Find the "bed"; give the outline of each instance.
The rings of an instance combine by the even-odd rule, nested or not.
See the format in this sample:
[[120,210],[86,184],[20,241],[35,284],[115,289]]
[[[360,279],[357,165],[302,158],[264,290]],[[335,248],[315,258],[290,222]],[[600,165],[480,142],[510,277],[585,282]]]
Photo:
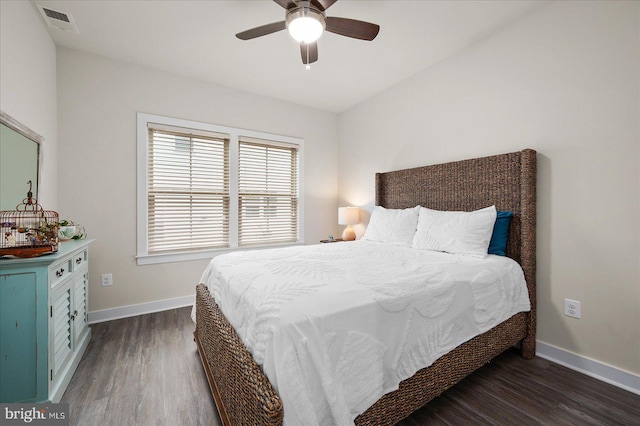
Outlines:
[[[519,346],[523,357],[529,359],[535,355],[535,287],[536,163],[536,152],[528,149],[523,151],[469,160],[376,174],[376,205],[391,209],[404,209],[419,205],[438,210],[471,211],[493,204],[500,210],[507,210],[514,213],[508,235],[507,256],[519,263],[524,273],[530,306],[530,311],[517,313],[494,327],[458,346],[412,376],[402,381],[397,389],[389,392],[373,403],[354,420],[357,425],[383,425],[396,423],[511,346]],[[196,289],[196,328],[194,336],[211,391],[223,424],[231,425],[248,424],[282,424],[284,413],[283,403],[261,367],[256,362],[205,286],[200,283]]]

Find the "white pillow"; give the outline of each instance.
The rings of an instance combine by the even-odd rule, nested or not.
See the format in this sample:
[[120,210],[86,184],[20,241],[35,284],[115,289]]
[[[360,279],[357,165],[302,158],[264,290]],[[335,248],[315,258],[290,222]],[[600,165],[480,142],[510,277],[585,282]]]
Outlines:
[[420,209],[417,229],[413,241],[413,248],[446,252],[456,254],[464,254],[483,258],[486,257],[497,214],[495,206],[493,206],[470,212],[441,211],[424,208]]
[[365,240],[374,241],[409,247],[411,246],[416,230],[420,206],[404,209],[387,209],[377,205],[371,216],[368,226],[362,239]]

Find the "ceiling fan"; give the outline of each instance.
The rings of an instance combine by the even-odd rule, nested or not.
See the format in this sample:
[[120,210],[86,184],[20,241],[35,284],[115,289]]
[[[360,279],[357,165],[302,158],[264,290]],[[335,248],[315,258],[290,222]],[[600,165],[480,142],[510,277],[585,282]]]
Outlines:
[[336,17],[326,17],[324,12],[338,0],[314,0],[306,1],[284,0],[272,0],[287,10],[285,21],[274,22],[238,33],[236,37],[242,40],[247,40],[288,29],[293,38],[300,43],[302,62],[309,68],[309,64],[318,60],[318,53],[317,40],[325,30],[343,36],[370,41],[376,37],[380,29],[379,25],[352,19]]

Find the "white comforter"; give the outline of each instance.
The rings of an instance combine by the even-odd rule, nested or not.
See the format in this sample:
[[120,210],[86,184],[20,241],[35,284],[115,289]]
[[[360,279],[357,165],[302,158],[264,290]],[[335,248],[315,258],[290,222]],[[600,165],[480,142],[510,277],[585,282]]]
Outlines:
[[492,255],[481,259],[362,241],[256,251],[236,252],[219,256],[212,260],[201,279],[281,397],[284,407],[284,424],[289,425],[348,425],[384,394],[397,388],[401,380],[409,377],[455,347],[520,312],[529,310],[530,306],[522,269],[513,259]]

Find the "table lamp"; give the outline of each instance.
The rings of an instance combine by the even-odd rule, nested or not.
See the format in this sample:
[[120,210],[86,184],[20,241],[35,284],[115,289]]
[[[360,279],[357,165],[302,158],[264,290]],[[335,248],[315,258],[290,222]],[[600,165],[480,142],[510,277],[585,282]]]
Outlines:
[[350,225],[359,223],[359,207],[340,207],[338,210],[338,223],[341,225],[347,225],[342,234],[342,239],[346,241],[350,241],[355,240],[356,236],[355,232]]

